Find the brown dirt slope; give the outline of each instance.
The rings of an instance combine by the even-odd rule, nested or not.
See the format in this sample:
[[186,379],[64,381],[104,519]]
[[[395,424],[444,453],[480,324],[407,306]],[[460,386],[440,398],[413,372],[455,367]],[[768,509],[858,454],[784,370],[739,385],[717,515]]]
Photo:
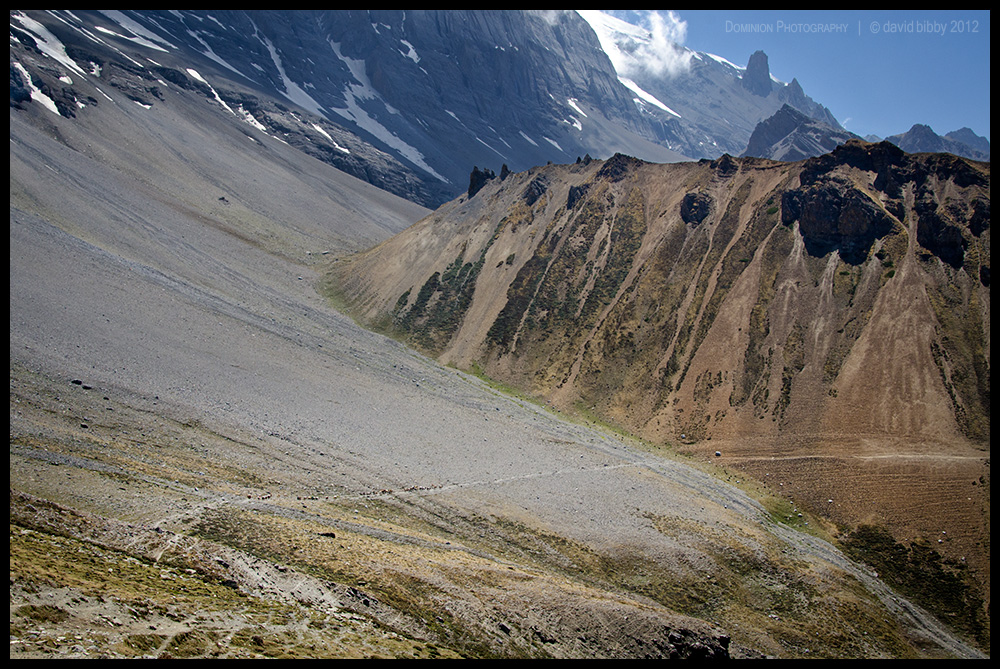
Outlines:
[[492,181],[472,198],[460,198],[375,248],[340,262],[329,275],[330,289],[363,322],[380,327],[459,368],[478,369],[553,405],[617,425],[656,443],[671,443],[705,458],[719,450],[723,461],[780,484],[779,492],[849,528],[865,523],[885,527],[903,541],[927,541],[972,568],[989,601],[990,165],[942,154],[908,155],[891,145],[853,141],[825,156],[797,163],[733,158],[657,166],[619,155],[606,161],[542,167]]

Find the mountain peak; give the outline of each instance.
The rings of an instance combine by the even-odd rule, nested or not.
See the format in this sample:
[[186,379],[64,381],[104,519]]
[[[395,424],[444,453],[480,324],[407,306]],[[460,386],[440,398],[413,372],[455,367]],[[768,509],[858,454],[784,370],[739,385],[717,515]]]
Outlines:
[[925,135],[927,136],[936,135],[931,127],[925,124],[919,124],[919,123],[912,126],[909,132],[911,133]]
[[988,139],[978,135],[968,127],[963,127],[958,130],[946,133],[945,137],[954,141],[959,142],[983,154],[986,160],[989,160],[990,152],[990,143]]
[[839,145],[857,136],[844,130],[832,126],[820,120],[811,118],[786,102],[775,114],[759,123],[752,134],[744,156],[762,157],[785,161],[795,161],[829,152]]
[[[905,133],[891,136],[887,139],[909,153],[950,153],[963,156],[977,160],[989,160],[990,156],[988,142],[983,138],[979,138],[969,131],[971,138],[964,133],[949,133],[943,137],[934,132],[929,126],[922,124],[915,124]],[[958,138],[952,135],[958,134]]]
[[752,93],[761,97],[765,97],[771,93],[772,89],[772,83],[769,70],[768,57],[763,51],[759,50],[751,55],[745,72],[742,81],[744,87]]

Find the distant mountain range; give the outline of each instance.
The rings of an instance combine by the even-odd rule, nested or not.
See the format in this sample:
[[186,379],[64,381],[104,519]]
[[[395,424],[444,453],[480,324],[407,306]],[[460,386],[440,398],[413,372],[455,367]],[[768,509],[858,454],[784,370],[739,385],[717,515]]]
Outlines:
[[769,117],[787,104],[809,117],[840,129],[840,125],[829,110],[806,95],[796,79],[787,84],[771,77],[767,55],[761,51],[751,54],[746,68],[740,67],[718,56],[674,45],[672,58],[665,59],[663,53],[671,50],[671,46],[656,42],[651,32],[601,12],[582,12],[600,38],[602,47],[611,57],[621,80],[634,94],[636,104],[655,122],[658,141],[691,158],[716,158],[724,153],[742,155],[757,123]]
[[[759,123],[751,136],[744,156],[768,158],[784,161],[794,161],[817,156],[827,153],[850,139],[862,139],[855,134],[807,116],[786,104],[771,117]],[[949,133],[943,137],[938,135],[927,125],[913,125],[908,132],[891,136],[885,139],[910,153],[949,153],[982,161],[990,161],[990,142],[965,128]],[[879,141],[878,138],[868,137],[868,141]]]
[[947,133],[943,136],[938,135],[927,125],[915,124],[909,131],[885,138],[909,153],[950,153],[963,156],[982,161],[990,161],[990,142],[986,139],[977,135],[969,128],[964,128]]

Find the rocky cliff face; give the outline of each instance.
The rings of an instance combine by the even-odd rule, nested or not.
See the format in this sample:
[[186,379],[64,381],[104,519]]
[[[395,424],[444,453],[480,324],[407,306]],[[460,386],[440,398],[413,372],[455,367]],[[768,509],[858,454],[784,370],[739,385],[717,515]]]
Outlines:
[[[390,145],[377,146],[363,129],[348,127],[336,114],[325,114],[303,90],[293,85],[280,59],[270,53],[266,45],[294,31],[287,16],[280,15],[261,22],[263,32],[257,30],[250,16],[236,11],[219,14],[229,25],[190,14],[151,12],[130,17],[120,13],[79,11],[71,14],[13,12],[11,18],[10,104],[13,109],[46,108],[63,117],[86,123],[100,122],[100,107],[116,104],[107,89],[120,92],[129,100],[147,110],[155,106],[187,118],[201,127],[211,127],[224,119],[254,142],[271,136],[345,172],[401,197],[427,205],[435,205],[458,192],[407,160]],[[346,69],[338,60],[338,69],[327,70],[324,82],[330,87],[332,77],[343,87]],[[296,54],[319,47],[303,35]],[[104,35],[103,40],[91,39],[93,32]],[[247,76],[233,70],[242,66]]]
[[[550,166],[492,181],[473,198],[454,201],[400,235],[336,267],[333,278],[364,321],[381,325],[452,365],[479,367],[545,401],[616,423],[657,442],[683,443],[694,453],[722,450],[759,474],[798,476],[798,494],[842,523],[878,518],[911,536],[930,531],[941,518],[916,510],[897,514],[900,496],[916,479],[935,486],[942,473],[901,457],[919,443],[919,452],[966,459],[962,478],[979,479],[989,441],[990,353],[989,166],[945,155],[910,156],[891,145],[853,141],[824,156],[792,164],[732,158],[673,165],[653,165],[622,156],[589,165]],[[850,459],[883,452],[887,471],[859,483]],[[962,502],[962,523],[970,543],[984,520]],[[965,500],[960,486],[940,495]]]
[[[142,106],[169,105],[171,86],[199,94],[253,132],[266,132],[357,177],[425,205],[438,205],[465,190],[469,167],[525,169],[549,162],[566,163],[586,154],[605,157],[621,152],[658,162],[742,153],[755,126],[785,104],[837,128],[830,112],[806,96],[796,81],[786,85],[771,81],[766,56],[758,51],[745,71],[710,55],[684,51],[690,67],[667,76],[643,70],[626,86],[590,26],[577,12],[480,10],[444,11],[361,10],[267,11],[83,11],[14,12],[11,17],[11,104],[22,107],[47,98],[58,113],[71,118],[107,101],[98,89],[114,85]],[[637,85],[661,102],[655,104],[632,89]],[[632,41],[614,48],[634,48]]]
[[440,204],[465,190],[469,167],[510,165],[515,171],[551,161],[567,162],[585,154],[608,155],[622,149],[659,162],[682,157],[656,141],[656,133],[623,86],[588,25],[575,12],[343,10],[337,11],[143,11],[14,12],[11,17],[10,104],[21,107],[49,100],[56,113],[71,118],[107,101],[98,89],[111,86],[127,92],[138,105],[171,105],[169,91],[175,87],[201,95],[250,133],[265,132],[347,172],[421,204]]

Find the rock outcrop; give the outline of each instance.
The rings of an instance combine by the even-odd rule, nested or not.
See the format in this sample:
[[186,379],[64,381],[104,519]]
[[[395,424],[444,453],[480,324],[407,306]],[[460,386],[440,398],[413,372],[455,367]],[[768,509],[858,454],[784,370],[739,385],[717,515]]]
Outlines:
[[474,166],[469,179],[469,186],[467,191],[467,195],[470,199],[483,188],[488,182],[496,177],[492,170],[486,169],[480,170],[478,166]]

